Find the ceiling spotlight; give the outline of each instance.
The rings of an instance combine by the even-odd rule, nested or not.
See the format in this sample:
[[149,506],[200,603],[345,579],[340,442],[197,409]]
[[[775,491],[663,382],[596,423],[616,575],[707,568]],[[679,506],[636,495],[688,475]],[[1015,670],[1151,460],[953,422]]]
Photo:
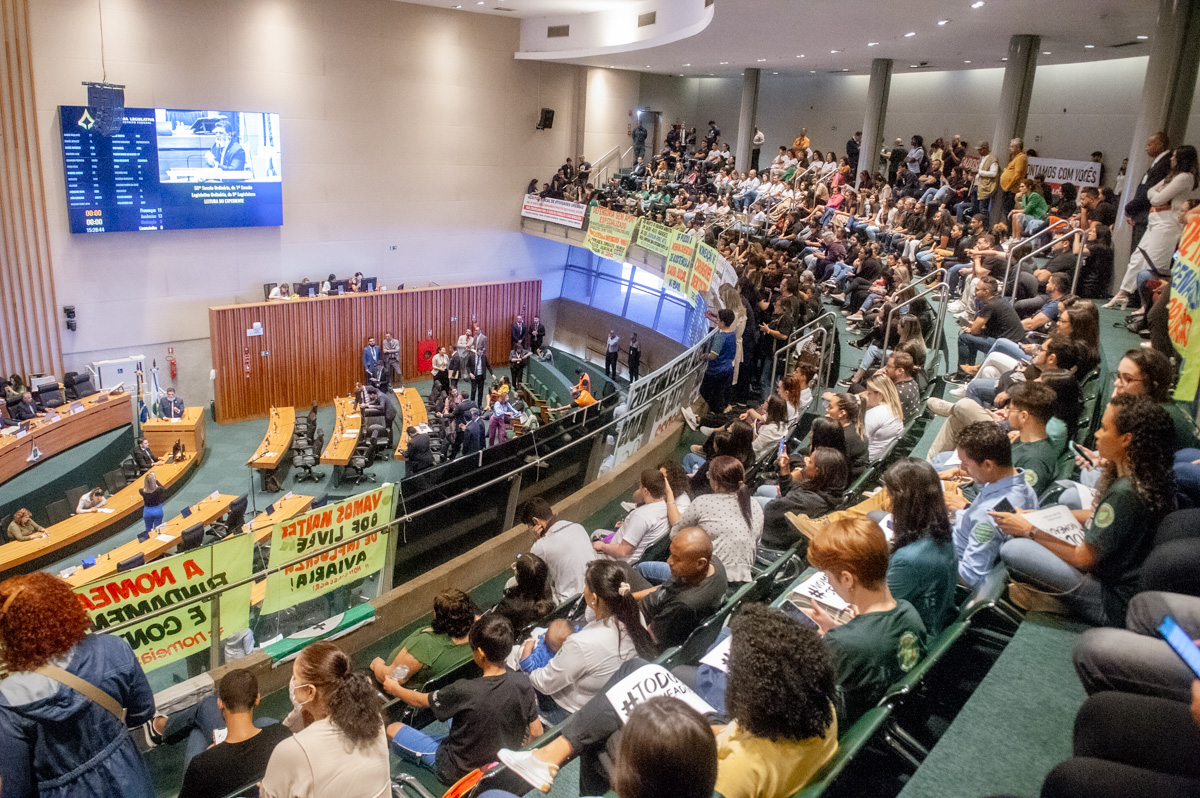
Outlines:
[[772,75],[777,75],[780,73],[778,72],[772,72]]
[[869,47],[877,46],[880,42],[870,42],[866,45]]
[[1007,62],[1008,61],[1008,57],[1002,57],[1000,60],[1003,62]]
[[940,19],[937,23],[938,26],[945,26],[951,20],[945,19],[941,20]]
[[758,59],[757,58],[757,62],[764,62],[768,59],[762,58]]
[[1094,49],[1095,46],[1090,44],[1086,44],[1088,45],[1084,45],[1084,49]]
[[1137,38],[1135,39],[1142,40],[1148,40],[1150,36],[1144,35],[1139,35],[1135,37]]
[[477,5],[483,5],[485,4],[485,0],[478,0]]
[[904,35],[905,38],[909,38],[915,36],[917,32],[909,32],[905,34]]
[[727,61],[722,61],[721,60],[720,65],[727,65],[730,63]]
[[843,51],[839,49],[835,49],[830,51],[831,54],[836,54],[841,52]]
[[920,66],[917,64],[910,64],[910,68],[917,68]]
[[690,67],[691,65],[690,63],[686,63],[682,65],[685,67]]
[[799,58],[804,58],[805,56],[804,54],[800,54],[795,57]]
[[842,68],[841,70],[842,72],[846,72],[851,71],[847,68]]
[[964,60],[963,64],[969,64],[973,62],[970,60]]
[[815,74],[816,72],[816,70],[810,70],[810,73]]
[[985,4],[983,0],[978,0],[972,4],[970,8],[976,9],[980,8]]
[[1050,51],[1042,51],[1042,55],[1046,55],[1047,56],[1052,55],[1052,52]]

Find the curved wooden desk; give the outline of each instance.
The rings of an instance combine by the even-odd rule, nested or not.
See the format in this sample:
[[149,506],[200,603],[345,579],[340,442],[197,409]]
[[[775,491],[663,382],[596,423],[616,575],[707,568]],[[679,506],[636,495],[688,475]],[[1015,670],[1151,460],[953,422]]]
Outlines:
[[265,512],[260,514],[253,519],[244,527],[254,535],[255,543],[261,543],[269,541],[275,524],[280,521],[289,519],[308,510],[315,498],[311,496],[297,494],[293,494],[280,499],[273,503],[271,512]]
[[[108,499],[105,509],[111,512],[86,513],[74,515],[57,524],[47,527],[45,537],[27,541],[11,541],[0,546],[0,574],[8,569],[46,557],[58,550],[121,524],[142,509],[143,502],[139,489],[144,486],[144,477],[139,477]],[[188,452],[182,461],[155,465],[152,469],[161,484],[168,489],[182,478],[198,461],[200,452]]]
[[405,460],[404,453],[408,444],[407,426],[417,426],[428,423],[428,411],[424,399],[416,389],[412,388],[405,389],[394,389],[394,394],[400,408],[400,417],[402,421],[398,444],[395,452],[394,459]]
[[268,430],[262,442],[248,462],[251,467],[262,471],[261,477],[264,490],[268,472],[274,473],[281,465],[286,465],[286,457],[291,447],[295,428],[295,409],[290,407],[272,408],[269,419]]
[[206,441],[205,415],[202,407],[186,407],[183,416],[177,419],[150,418],[142,424],[142,435],[148,439],[151,452],[155,457],[162,457],[170,453],[176,440],[180,440],[187,452],[198,452],[204,450]]
[[[54,455],[103,433],[133,422],[130,394],[120,394],[101,401],[108,394],[100,393],[56,408],[60,418],[56,421],[48,421],[43,418],[31,421],[29,429],[25,434],[15,433],[0,435],[0,482],[5,482],[39,462],[28,460],[35,444],[43,457]],[[72,406],[80,406],[81,410],[73,411]]]
[[333,465],[332,486],[340,486],[341,476],[357,445],[361,432],[361,415],[355,407],[353,397],[337,397],[335,401],[336,418],[334,430],[320,458],[320,463]]

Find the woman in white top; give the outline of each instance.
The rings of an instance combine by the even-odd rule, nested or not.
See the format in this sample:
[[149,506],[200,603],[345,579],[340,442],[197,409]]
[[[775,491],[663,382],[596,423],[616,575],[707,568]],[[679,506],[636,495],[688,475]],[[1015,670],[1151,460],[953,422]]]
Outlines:
[[733,457],[723,455],[711,459],[708,471],[709,484],[713,492],[696,497],[682,513],[677,507],[674,494],[668,482],[666,497],[672,539],[682,528],[699,527],[708,532],[713,544],[713,554],[724,564],[729,583],[746,582],[752,578],[751,569],[763,528],[763,509],[751,499],[750,490],[744,483],[745,473],[742,464]]
[[904,427],[902,406],[895,386],[889,377],[883,374],[878,374],[867,380],[867,411],[864,418],[864,434],[867,443],[870,460],[874,461],[882,457],[889,447],[902,436]]
[[100,488],[96,488],[91,491],[82,495],[77,504],[76,513],[97,512],[106,505],[107,500],[103,495],[103,490]]
[[280,300],[286,300],[291,299],[291,293],[289,284],[283,283],[276,286],[270,291],[268,298],[269,301]]
[[261,798],[385,798],[391,795],[389,754],[381,712],[382,700],[367,673],[354,670],[349,657],[339,646],[327,641],[317,641],[303,650],[295,662],[288,692],[295,707],[284,723],[296,733],[278,744],[271,755],[260,789]]
[[776,392],[768,398],[766,410],[766,417],[759,422],[753,444],[753,450],[756,462],[771,456],[778,456],[777,450],[780,442],[784,440],[788,431],[788,403]]
[[1196,149],[1189,144],[1175,149],[1171,155],[1171,167],[1167,177],[1146,191],[1151,206],[1146,231],[1131,257],[1119,291],[1105,307],[1124,306],[1137,285],[1139,273],[1146,271],[1162,276],[1169,276],[1173,256],[1183,229],[1181,218],[1188,200],[1196,198],[1200,180]]
[[538,693],[540,715],[552,723],[559,723],[598,693],[621,664],[636,655],[650,660],[658,654],[652,638],[642,623],[637,602],[620,563],[609,560],[595,560],[588,565],[584,577],[584,599],[594,619],[582,629],[569,636],[549,663],[529,674],[530,682]]

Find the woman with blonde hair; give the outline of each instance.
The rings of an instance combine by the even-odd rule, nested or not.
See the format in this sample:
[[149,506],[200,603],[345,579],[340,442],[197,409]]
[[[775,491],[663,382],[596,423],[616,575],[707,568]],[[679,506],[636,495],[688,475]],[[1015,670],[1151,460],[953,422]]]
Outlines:
[[867,410],[863,421],[865,437],[868,446],[869,456],[872,461],[878,460],[903,434],[903,410],[897,390],[891,379],[882,373],[867,379]]
[[150,471],[145,474],[143,487],[138,489],[143,501],[143,511],[144,531],[149,532],[163,522],[164,515],[163,506],[166,499],[166,490],[158,481],[154,472]]

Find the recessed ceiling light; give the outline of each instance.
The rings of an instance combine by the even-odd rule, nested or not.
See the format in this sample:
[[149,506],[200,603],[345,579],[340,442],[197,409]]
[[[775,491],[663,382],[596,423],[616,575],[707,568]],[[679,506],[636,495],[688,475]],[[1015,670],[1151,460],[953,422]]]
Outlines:
[[800,54],[795,57],[799,58],[804,58],[805,56],[805,54]]
[[1000,60],[1004,62],[1008,62],[1008,58],[1006,57],[1002,57]]
[[772,72],[773,75],[777,75],[780,73],[778,72]]
[[945,19],[941,20],[940,19],[937,23],[938,26],[945,26],[951,20]]
[[866,45],[869,47],[877,46],[880,42],[870,42]]
[[727,65],[730,63],[727,61],[722,61],[721,60],[720,65]]
[[816,70],[810,70],[810,74],[811,73],[815,74],[816,72]]
[[1150,36],[1144,35],[1139,35],[1135,37],[1139,40],[1148,40]]
[[916,32],[909,32],[903,35],[907,38],[912,37],[916,35]]
[[679,73],[679,75],[677,76],[683,77],[684,75],[683,73]]
[[682,65],[685,67],[690,67],[691,65],[690,63],[686,63]]
[[1050,51],[1042,51],[1042,55],[1046,55],[1047,56],[1052,55],[1052,52]]
[[846,72],[851,71],[847,68],[842,68],[841,70],[842,72]]
[[646,68],[648,69],[651,68],[651,65],[646,65],[645,69]]
[[830,51],[830,54],[836,54],[841,52],[843,51],[839,49],[835,49]]
[[978,0],[971,5],[972,9],[977,9],[981,7],[985,4],[983,0]]
[[764,62],[768,59],[762,58],[758,59],[757,58],[757,62]]
[[920,66],[917,64],[910,64],[910,68],[917,68]]
[[963,64],[969,64],[973,62],[970,60],[964,60]]
[[1086,44],[1088,45],[1084,45],[1084,49],[1094,49],[1095,46],[1090,44]]

